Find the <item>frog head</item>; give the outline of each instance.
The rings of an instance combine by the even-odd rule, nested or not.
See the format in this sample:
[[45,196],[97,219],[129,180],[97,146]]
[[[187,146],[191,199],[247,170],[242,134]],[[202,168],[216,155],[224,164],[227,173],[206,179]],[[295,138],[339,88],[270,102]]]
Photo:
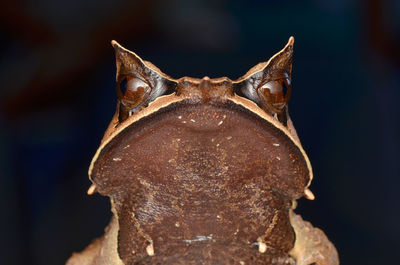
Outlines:
[[[207,261],[206,251],[218,251],[214,258],[242,256],[265,261],[286,253],[293,248],[295,236],[289,221],[289,212],[293,207],[293,202],[303,196],[314,198],[308,187],[312,179],[312,169],[308,158],[302,147],[289,115],[288,104],[292,87],[291,76],[294,39],[291,37],[285,47],[267,61],[252,68],[243,76],[233,81],[227,77],[215,78],[198,78],[184,77],[176,79],[164,74],[160,69],[113,41],[116,54],[117,73],[116,77],[117,105],[115,113],[90,166],[89,176],[93,184],[89,193],[97,192],[110,197],[118,233],[118,256],[126,264],[132,264],[139,261],[170,263],[174,260],[200,260]],[[183,258],[187,253],[191,253],[187,259]]]

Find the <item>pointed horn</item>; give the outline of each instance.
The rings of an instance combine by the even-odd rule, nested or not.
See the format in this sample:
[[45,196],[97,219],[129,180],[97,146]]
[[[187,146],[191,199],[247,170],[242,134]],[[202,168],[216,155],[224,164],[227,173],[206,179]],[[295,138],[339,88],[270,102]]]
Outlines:
[[115,50],[116,62],[116,77],[117,85],[116,89],[118,98],[118,106],[117,111],[119,112],[118,117],[119,123],[125,120],[130,116],[137,112],[142,108],[147,106],[150,102],[163,95],[174,92],[178,82],[174,79],[161,72],[161,70],[149,62],[144,61],[135,53],[124,48],[117,42],[114,39],[111,43]]

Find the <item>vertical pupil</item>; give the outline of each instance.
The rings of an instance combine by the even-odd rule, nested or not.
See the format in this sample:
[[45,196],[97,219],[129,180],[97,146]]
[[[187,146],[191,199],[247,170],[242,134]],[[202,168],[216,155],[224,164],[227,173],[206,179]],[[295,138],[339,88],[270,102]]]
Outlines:
[[128,84],[127,78],[125,78],[121,81],[120,86],[120,90],[123,96],[124,95],[125,95],[127,87],[127,82]]
[[282,85],[282,92],[284,97],[286,97],[287,93],[288,93],[288,89],[285,82],[283,82]]

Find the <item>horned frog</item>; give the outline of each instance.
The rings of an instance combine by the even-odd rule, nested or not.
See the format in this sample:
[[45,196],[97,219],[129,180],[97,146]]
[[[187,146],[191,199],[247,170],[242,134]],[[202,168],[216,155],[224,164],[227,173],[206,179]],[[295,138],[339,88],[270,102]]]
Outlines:
[[113,41],[116,53],[118,102],[115,114],[90,165],[89,176],[93,184],[87,193],[97,192],[110,198],[113,217],[103,237],[94,241],[83,252],[74,254],[68,261],[68,265],[197,264],[258,264],[335,265],[339,264],[337,252],[324,233],[295,214],[296,200],[304,196],[309,199],[315,198],[308,188],[313,176],[310,162],[303,149],[288,113],[288,102],[291,91],[292,57],[294,40],[292,36],[285,47],[266,62],[256,65],[242,77],[233,81],[226,77],[212,79],[205,77],[201,79],[186,77],[175,79],[163,73],[156,67]]

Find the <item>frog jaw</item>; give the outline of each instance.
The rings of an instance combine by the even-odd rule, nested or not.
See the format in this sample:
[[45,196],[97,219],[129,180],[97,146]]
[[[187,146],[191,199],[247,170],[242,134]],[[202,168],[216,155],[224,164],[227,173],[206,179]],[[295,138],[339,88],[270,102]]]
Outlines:
[[[178,96],[175,94],[160,97],[150,103],[148,107],[130,117],[124,123],[115,126],[118,122],[116,113],[107,131],[106,132],[101,144],[93,159],[89,169],[89,175],[91,180],[93,181],[92,172],[95,164],[104,148],[113,141],[113,139],[122,133],[134,124],[143,120],[152,115],[157,115],[158,112],[162,113],[166,109],[172,105],[179,104],[184,101],[191,102],[192,98],[184,95]],[[275,118],[270,116],[261,109],[253,102],[245,98],[235,95],[226,95],[223,99],[219,98],[219,101],[213,103],[216,104],[222,104],[229,102],[234,105],[240,106],[244,109],[262,119],[267,124],[269,124],[281,132],[281,134],[285,135],[290,143],[294,145],[295,148],[299,150],[308,169],[309,175],[307,184],[304,189],[304,194],[305,196],[312,178],[312,172],[309,160],[296,136],[293,136],[293,132],[288,128],[284,126]]]

